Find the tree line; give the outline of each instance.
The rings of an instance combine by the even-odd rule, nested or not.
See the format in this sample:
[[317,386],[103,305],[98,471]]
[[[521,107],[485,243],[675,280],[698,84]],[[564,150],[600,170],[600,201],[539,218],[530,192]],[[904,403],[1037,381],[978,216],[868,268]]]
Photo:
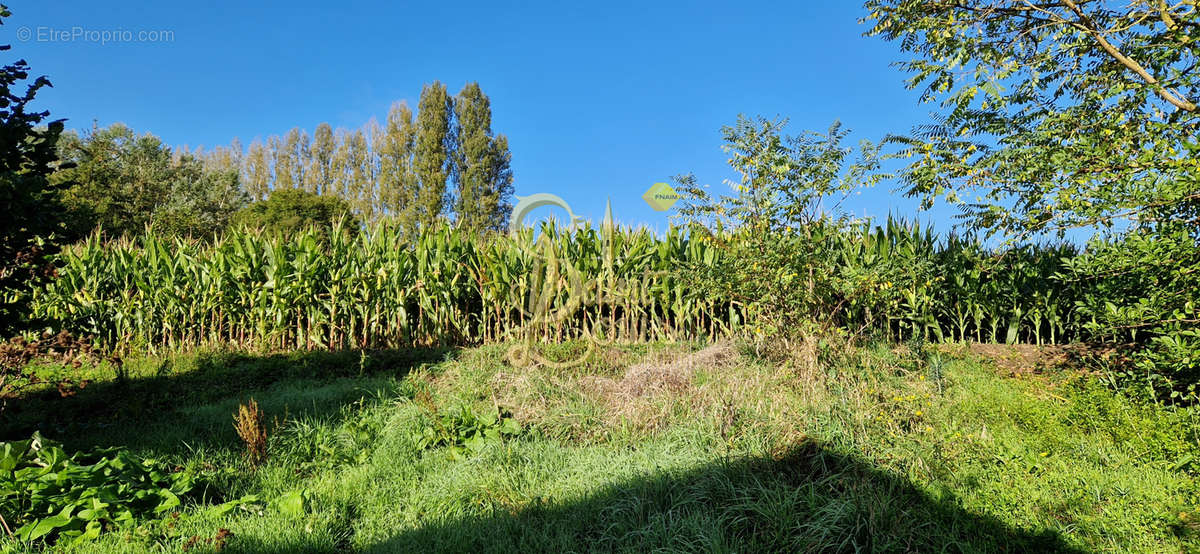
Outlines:
[[[511,207],[513,176],[507,137],[492,130],[491,101],[475,81],[451,97],[445,85],[436,81],[423,87],[416,113],[404,102],[393,103],[382,125],[374,119],[356,130],[334,129],[329,123],[318,124],[311,134],[297,127],[284,135],[255,140],[245,147],[235,138],[231,144],[208,149],[171,148],[151,134],[139,134],[121,123],[84,133],[64,132],[58,142],[60,165],[50,178],[64,187],[63,199],[79,232],[99,227],[112,236],[139,232],[150,222],[165,232],[191,236],[209,236],[236,222],[269,226],[281,218],[262,219],[255,214],[291,210],[302,224],[312,205],[321,205],[320,214],[349,212],[357,222],[371,223],[387,217],[396,220],[403,231],[410,234],[445,217],[462,227],[482,232],[504,229]],[[271,207],[264,205],[270,197],[283,191]]]

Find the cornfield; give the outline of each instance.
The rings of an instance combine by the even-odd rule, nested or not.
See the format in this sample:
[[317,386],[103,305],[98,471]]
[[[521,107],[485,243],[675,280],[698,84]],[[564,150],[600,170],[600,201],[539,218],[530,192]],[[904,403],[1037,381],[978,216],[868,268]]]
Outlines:
[[[246,230],[232,230],[209,244],[161,236],[150,230],[136,239],[107,242],[96,235],[62,253],[58,278],[34,293],[34,313],[51,324],[93,337],[106,346],[155,350],[217,345],[269,350],[379,348],[471,344],[517,340],[556,341],[588,335],[624,341],[705,339],[736,333],[751,315],[738,304],[694,285],[678,269],[715,264],[723,252],[712,242],[677,227],[658,237],[646,230],[588,228],[568,233],[549,225],[512,236],[479,237],[447,226],[432,229],[410,242],[387,222],[356,234],[304,232],[285,237]],[[973,240],[954,236],[940,238],[918,225],[889,219],[883,226],[852,226],[825,237],[840,253],[833,271],[876,276],[892,293],[850,300],[838,322],[849,329],[871,328],[893,339],[970,340],[989,342],[1057,342],[1081,339],[1081,323],[1074,314],[1078,294],[1056,277],[1074,251],[1070,246],[1030,246],[994,251]]]
[[702,263],[714,253],[677,230],[660,239],[645,230],[604,233],[590,228],[569,235],[547,225],[538,236],[531,229],[517,236],[482,239],[449,227],[430,230],[411,244],[402,240],[394,227],[384,224],[355,235],[336,231],[324,240],[316,231],[281,237],[250,231],[234,231],[210,244],[161,237],[150,231],[135,240],[106,243],[95,235],[64,254],[58,279],[35,294],[36,315],[93,337],[105,345],[171,349],[214,344],[271,349],[389,348],[502,341],[530,337],[545,341],[575,338],[587,330],[601,330],[613,340],[683,340],[727,334],[739,324],[739,315],[726,304],[688,287],[670,269],[680,263]]
[[997,249],[987,248],[981,241],[952,234],[940,239],[930,229],[890,218],[880,227],[861,226],[835,235],[844,271],[891,275],[897,288],[889,303],[853,307],[844,325],[857,327],[871,323],[871,313],[884,315],[883,329],[888,338],[900,339],[917,336],[929,339],[1003,343],[1056,343],[1083,339],[1083,322],[1078,320],[1076,306],[1083,293],[1064,281],[1065,261],[1078,253],[1070,244],[1026,245]]

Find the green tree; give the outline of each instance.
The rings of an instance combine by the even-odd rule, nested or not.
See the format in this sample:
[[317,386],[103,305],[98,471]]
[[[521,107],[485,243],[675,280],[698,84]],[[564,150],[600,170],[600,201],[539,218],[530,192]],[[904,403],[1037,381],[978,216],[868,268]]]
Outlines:
[[224,230],[229,224],[236,212],[245,207],[249,200],[249,196],[240,184],[238,172],[232,168],[209,168],[201,161],[186,155],[173,167],[167,199],[153,210],[152,221],[157,229],[169,234],[201,238],[210,238]]
[[723,253],[714,264],[699,264],[684,269],[684,279],[698,288],[743,304],[759,329],[754,338],[785,344],[793,340],[808,340],[810,332],[823,335],[839,322],[850,301],[869,293],[869,275],[847,275],[830,270],[839,266],[838,234],[853,224],[839,208],[844,200],[859,189],[872,186],[888,176],[880,172],[879,148],[866,140],[857,149],[842,145],[849,133],[835,122],[826,133],[807,132],[796,137],[783,134],[787,121],[739,116],[735,124],[721,128],[731,168],[741,176],[737,182],[728,182],[734,194],[714,196],[691,175],[676,176],[679,194],[684,197],[679,216],[689,223],[698,240],[706,240]]
[[939,197],[959,206],[974,227],[1022,238],[1076,228],[1100,231],[1076,266],[1076,278],[1090,290],[1110,292],[1084,304],[1099,337],[1141,340],[1146,346],[1141,384],[1178,395],[1200,380],[1200,158],[1199,70],[1200,11],[1194,2],[1079,0],[868,0],[870,33],[896,42],[914,58],[899,64],[913,75],[908,86],[923,89],[922,98],[941,106],[935,121],[895,140],[911,160],[903,175],[911,194],[931,203]]
[[147,133],[139,135],[125,125],[115,124],[105,128],[95,127],[83,136],[73,132],[64,133],[59,143],[59,156],[73,166],[56,172],[53,176],[54,182],[71,184],[64,194],[64,202],[79,215],[78,224],[86,231],[99,227],[114,235],[140,231],[149,223],[156,208],[168,200],[175,165],[172,152],[156,137]]
[[283,189],[298,188],[295,179],[295,170],[297,163],[295,155],[295,144],[290,141],[288,137],[292,136],[291,132],[286,137],[269,136],[268,143],[272,156],[273,179],[271,189]]
[[454,100],[456,138],[453,153],[453,177],[456,185],[455,210],[458,225],[475,230],[501,230],[505,227],[511,208],[512,183],[511,160],[506,137],[493,135],[491,124],[491,111],[490,100],[475,81],[467,84]]
[[[60,202],[58,193],[70,183],[48,179],[58,162],[56,145],[64,128],[63,120],[47,120],[50,112],[30,110],[30,105],[41,88],[51,86],[48,79],[40,77],[25,85],[24,92],[16,89],[29,78],[29,67],[23,59],[0,67],[0,207],[4,215],[0,222],[0,332],[6,335],[19,331],[24,326],[27,309],[28,292],[39,280],[51,276],[53,269],[48,260],[56,252],[61,241],[69,238],[69,229],[63,224],[68,212]],[[11,15],[7,7],[0,5],[0,24]],[[0,45],[0,51],[10,51],[10,45]]]
[[190,153],[176,153],[151,134],[138,134],[124,125],[116,124],[104,129],[95,128],[83,136],[68,131],[59,140],[60,157],[71,165],[61,169],[51,177],[53,181],[69,184],[63,194],[64,201],[73,212],[78,231],[88,231],[97,227],[112,235],[136,233],[152,222],[169,232],[192,236],[210,236],[225,226],[234,212],[246,203],[247,197],[240,185],[231,155],[218,149],[207,155],[208,162]]
[[336,146],[331,161],[331,178],[329,191],[324,194],[331,194],[343,198],[353,198],[351,139],[351,135],[347,130],[339,128],[335,133],[335,142]]
[[208,170],[215,171],[234,171],[240,173],[243,149],[239,140],[236,137],[231,143],[231,145],[226,147],[219,146],[210,151],[196,157],[200,159]]
[[404,102],[392,104],[388,114],[382,137],[377,147],[379,158],[379,178],[378,185],[383,208],[400,222],[402,229],[410,230],[415,228],[418,186],[413,165],[413,154],[416,130],[413,121],[412,111]]
[[363,129],[359,129],[348,135],[346,155],[348,192],[344,197],[359,215],[369,222],[373,217],[375,185],[372,179],[372,172],[370,166],[370,151],[369,144]]
[[424,87],[419,100],[414,151],[414,170],[418,184],[416,208],[416,223],[423,227],[431,224],[442,216],[446,203],[447,183],[450,167],[450,155],[453,138],[451,126],[452,102],[445,86],[438,81]]
[[360,224],[348,202],[341,198],[328,195],[319,195],[296,189],[280,189],[271,192],[268,199],[253,204],[241,210],[235,215],[234,220],[237,225],[253,228],[260,228],[273,233],[292,234],[310,228],[319,229],[326,237],[338,221],[344,221],[344,229],[356,232]]
[[310,162],[305,181],[305,191],[312,193],[325,193],[332,180],[332,161],[334,153],[337,147],[332,128],[328,123],[321,123],[315,129],[310,152]]
[[252,201],[260,201],[266,199],[269,193],[271,181],[270,168],[270,160],[267,148],[260,139],[255,139],[249,146],[244,159],[243,179],[246,191]]
[[311,141],[306,131],[294,127],[285,136],[283,140],[283,146],[288,156],[289,166],[284,170],[287,174],[287,182],[294,188],[303,188],[306,181],[306,172],[311,162]]

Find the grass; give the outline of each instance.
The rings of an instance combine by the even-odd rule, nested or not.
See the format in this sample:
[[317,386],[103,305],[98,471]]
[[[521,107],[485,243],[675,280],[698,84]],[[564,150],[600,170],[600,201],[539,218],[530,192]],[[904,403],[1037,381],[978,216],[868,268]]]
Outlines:
[[[865,348],[814,365],[770,363],[727,347],[653,344],[606,349],[580,368],[516,368],[506,365],[501,345],[466,350],[315,353],[263,356],[229,353],[185,354],[130,363],[128,378],[118,383],[105,367],[91,369],[95,382],[71,398],[30,398],[8,404],[2,427],[5,438],[25,437],[34,427],[74,448],[117,445],[204,472],[210,484],[208,498],[171,517],[112,532],[85,548],[115,552],[177,551],[270,552],[317,551],[705,551],[1043,551],[1180,552],[1200,550],[1200,413],[1135,402],[1111,391],[1091,378],[1062,370],[1007,378],[980,360],[957,359],[932,367],[905,349]],[[415,434],[433,422],[430,411],[460,407],[511,414],[522,426],[522,435],[466,454],[449,447],[420,449]],[[233,413],[252,396],[268,419],[267,461],[252,470],[233,427]],[[211,505],[249,494],[259,498],[223,515]],[[561,356],[579,345],[553,346]]]

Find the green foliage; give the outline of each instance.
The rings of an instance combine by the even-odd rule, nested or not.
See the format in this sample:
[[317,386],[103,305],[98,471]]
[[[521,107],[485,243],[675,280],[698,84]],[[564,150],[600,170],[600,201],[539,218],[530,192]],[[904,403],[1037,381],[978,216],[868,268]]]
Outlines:
[[[703,287],[745,305],[762,333],[769,336],[809,333],[812,322],[827,328],[839,320],[845,304],[868,290],[866,285],[844,277],[861,275],[828,271],[838,263],[838,235],[852,223],[833,214],[844,199],[861,187],[871,186],[882,179],[876,147],[864,141],[858,160],[849,160],[855,149],[841,145],[848,133],[836,122],[827,132],[788,136],[781,133],[787,122],[739,116],[737,123],[722,129],[731,167],[741,175],[740,181],[732,184],[736,195],[713,197],[689,175],[677,179],[686,202],[680,214],[699,226],[692,230],[707,236],[721,253],[720,264],[691,268],[691,276]],[[727,225],[732,229],[727,235],[722,231]]]
[[177,154],[153,135],[136,133],[125,125],[115,124],[107,128],[96,128],[81,137],[73,132],[64,134],[58,144],[60,156],[71,165],[60,169],[52,176],[55,182],[71,184],[63,194],[64,201],[77,215],[77,231],[85,233],[97,227],[112,236],[135,234],[152,223],[161,231],[179,235],[209,238],[225,228],[233,214],[245,204],[247,198],[232,170],[210,170],[197,158],[189,154]]
[[1066,271],[1075,285],[1088,292],[1080,296],[1079,311],[1090,334],[1112,342],[1137,341],[1145,347],[1133,356],[1132,367],[1115,368],[1120,381],[1156,396],[1175,399],[1190,397],[1194,399],[1200,385],[1200,343],[1196,335],[1200,332],[1197,290],[1200,286],[1200,249],[1196,245],[1195,231],[1177,223],[1154,230],[1142,229],[1129,232],[1113,242],[1093,241],[1081,255],[1068,260]]
[[[59,192],[66,184],[47,179],[58,163],[55,145],[64,127],[62,120],[46,121],[50,112],[30,110],[30,104],[41,89],[52,85],[45,77],[38,77],[22,92],[14,89],[29,78],[29,67],[23,59],[0,67],[0,213],[4,214],[0,221],[0,335],[7,336],[22,329],[26,325],[28,295],[29,289],[54,272],[46,260],[56,252],[60,243],[74,238],[65,224],[70,215],[59,201]],[[0,23],[11,14],[6,7],[0,4]],[[10,51],[10,45],[0,45],[0,51]]]
[[412,110],[404,103],[396,103],[390,108],[381,139],[375,141],[373,145],[379,157],[378,186],[379,212],[390,216],[402,222],[402,227],[412,227],[411,222],[415,220],[417,211],[416,201],[418,186],[413,166],[413,153],[416,130],[414,126]]
[[940,102],[941,112],[932,124],[917,128],[911,136],[892,139],[902,147],[899,154],[913,160],[903,173],[910,193],[928,204],[940,197],[960,206],[973,227],[1022,237],[1079,228],[1099,230],[1098,238],[1070,265],[1070,277],[1096,292],[1080,299],[1092,333],[1113,340],[1135,340],[1145,348],[1134,359],[1143,385],[1165,396],[1193,393],[1200,367],[1195,334],[1200,326],[1200,168],[1199,51],[1200,12],[1194,2],[1114,1],[1033,3],[1015,0],[979,0],[971,2],[929,2],[918,0],[868,0],[870,33],[897,42],[915,57],[899,65],[911,73],[910,87],[924,87],[923,99]]
[[1021,0],[977,0],[969,3],[927,2],[916,0],[869,0],[871,33],[896,42],[915,57],[898,65],[911,73],[910,87],[924,87],[924,99],[940,101],[943,110],[937,121],[900,142],[910,147],[904,154],[916,159],[904,173],[913,193],[931,202],[938,195],[961,204],[977,226],[1019,232],[1041,232],[1080,226],[1116,226],[1133,220],[1139,226],[1172,220],[1182,207],[1196,204],[1197,187],[1196,138],[1200,120],[1194,101],[1200,92],[1200,76],[1193,69],[1198,57],[1193,42],[1200,16],[1190,3],[1120,2],[1109,1],[1044,3],[1035,9]]
[[349,204],[340,197],[316,194],[296,189],[280,189],[272,191],[266,200],[254,203],[238,212],[234,217],[235,224],[242,226],[290,236],[312,229],[316,231],[321,240],[327,240],[336,227],[355,233],[360,225]]
[[424,424],[413,434],[413,440],[419,449],[447,447],[452,457],[458,458],[468,453],[479,453],[510,438],[515,438],[523,432],[520,424],[510,417],[497,410],[485,410],[478,413],[469,406],[462,403],[443,412],[429,413]]
[[467,84],[453,101],[457,135],[453,155],[453,177],[456,184],[455,207],[456,224],[475,231],[501,231],[507,228],[511,207],[510,202],[513,191],[513,179],[510,165],[511,157],[505,135],[494,135],[491,128],[491,110],[490,101],[477,84],[473,82]]
[[123,449],[102,449],[68,456],[58,444],[35,433],[31,439],[0,443],[0,511],[13,519],[6,521],[21,542],[46,541],[72,542],[95,540],[103,531],[136,523],[140,520],[160,517],[180,507],[183,498],[196,487],[194,474],[186,471],[172,471],[161,461],[137,458]]
[[171,194],[163,205],[158,207],[154,216],[154,226],[169,235],[203,238],[211,238],[225,230],[238,211],[244,207],[248,198],[239,185],[237,173],[231,170],[219,171],[204,170],[198,162],[187,161],[181,166]]
[[419,100],[413,156],[413,166],[418,185],[415,199],[416,207],[415,220],[403,222],[407,231],[411,233],[416,229],[430,226],[441,217],[446,206],[447,191],[446,187],[451,167],[450,155],[455,143],[452,126],[453,102],[444,85],[437,81],[424,87]]

